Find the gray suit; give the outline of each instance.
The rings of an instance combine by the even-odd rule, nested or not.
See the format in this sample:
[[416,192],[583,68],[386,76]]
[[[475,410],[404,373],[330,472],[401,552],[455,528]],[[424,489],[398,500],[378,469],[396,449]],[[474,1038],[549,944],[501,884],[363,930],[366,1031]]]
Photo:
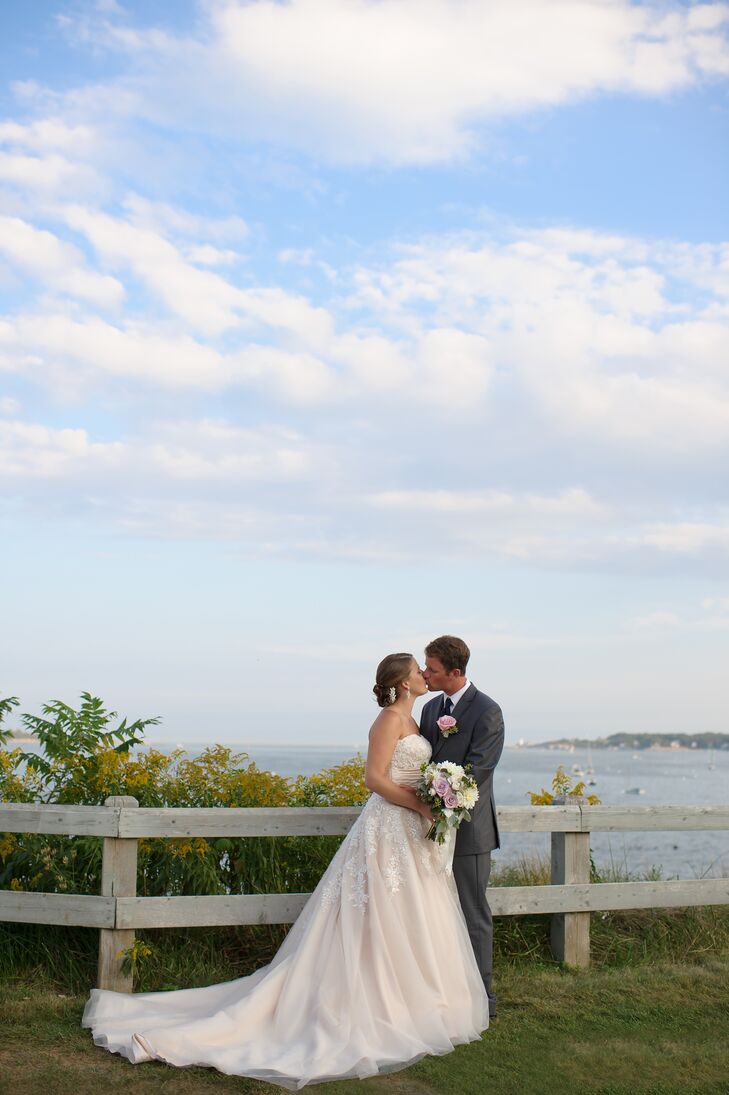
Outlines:
[[499,847],[499,837],[492,786],[494,770],[500,758],[504,742],[504,722],[500,706],[471,684],[452,712],[459,731],[446,738],[440,732],[436,722],[441,712],[443,698],[440,694],[425,705],[421,718],[421,733],[433,747],[432,761],[447,760],[461,765],[472,764],[471,774],[479,786],[479,800],[471,815],[471,821],[461,825],[456,840],[453,871],[476,959],[489,997],[490,1011],[495,1014],[496,999],[491,990],[493,935],[492,917],[486,896],[492,850]]

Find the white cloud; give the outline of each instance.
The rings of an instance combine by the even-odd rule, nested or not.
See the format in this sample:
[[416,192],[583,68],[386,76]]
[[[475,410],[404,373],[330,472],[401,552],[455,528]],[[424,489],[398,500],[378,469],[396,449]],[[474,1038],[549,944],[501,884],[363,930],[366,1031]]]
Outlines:
[[647,526],[637,541],[656,549],[660,552],[674,553],[680,555],[700,555],[708,550],[716,550],[729,559],[729,523],[717,523],[678,521],[673,523],[658,523]]
[[725,246],[674,244],[556,229],[539,232],[529,229],[435,238],[399,249],[377,267],[338,271],[335,294],[325,306],[277,286],[239,285],[234,277],[199,268],[160,231],[94,210],[76,207],[60,211],[71,228],[87,238],[99,255],[99,271],[89,268],[79,251],[47,231],[9,217],[2,249],[44,278],[46,284],[106,305],[117,302],[123,286],[105,270],[123,271],[128,292],[142,300],[142,308],[128,308],[124,321],[113,325],[95,315],[67,315],[47,303],[39,312],[9,317],[0,329],[0,344],[19,355],[17,368],[30,356],[33,375],[84,364],[76,380],[104,374],[175,386],[200,386],[212,391],[245,384],[280,400],[309,405],[378,400],[385,416],[409,405],[428,416],[437,413],[454,429],[458,415],[474,418],[489,409],[496,417],[508,390],[511,416],[518,429],[543,428],[587,446],[698,459],[698,454],[725,450],[729,436],[729,312],[723,316]]
[[74,162],[58,154],[34,156],[11,152],[0,152],[0,180],[13,185],[38,191],[42,195],[48,197],[61,193],[82,193],[93,192],[98,189],[98,179],[95,171],[88,166]]
[[250,230],[244,219],[237,215],[220,218],[195,214],[185,209],[167,202],[153,201],[135,193],[126,196],[122,203],[132,222],[139,227],[179,237],[218,242],[233,242],[240,243],[246,240],[249,235]]
[[208,266],[229,266],[239,260],[239,255],[233,250],[222,250],[209,244],[201,245],[192,245],[185,249],[185,258],[195,265]]
[[242,428],[220,420],[205,419],[195,421],[161,422],[148,427],[147,435],[110,441],[95,441],[84,428],[50,428],[37,423],[2,419],[0,423],[0,477],[6,481],[50,480],[65,481],[68,487],[97,483],[102,480],[109,491],[121,497],[129,491],[172,489],[178,484],[228,486],[297,482],[311,473],[317,460],[314,447],[294,432],[274,427]]
[[[278,288],[240,288],[219,274],[197,267],[191,260],[195,252],[188,249],[188,258],[160,231],[148,226],[143,227],[96,210],[79,206],[68,206],[61,212],[65,222],[88,239],[103,262],[115,269],[120,266],[131,269],[140,282],[147,286],[166,307],[189,327],[211,338],[240,325],[262,326],[294,333],[306,347],[317,347],[328,337],[332,321],[324,309],[314,307],[305,299]],[[204,251],[205,264],[209,265],[210,251]]]
[[214,392],[241,386],[256,388],[285,402],[316,404],[331,399],[335,386],[332,370],[318,358],[303,351],[291,351],[264,344],[246,343],[243,348],[224,353],[188,335],[167,331],[164,325],[131,321],[117,326],[97,316],[69,316],[56,311],[39,314],[23,314],[0,323],[0,350],[5,349],[5,358],[0,357],[0,368],[34,377],[42,385],[81,395],[101,378],[138,381],[147,386],[170,389],[191,387]]
[[560,565],[568,560],[588,561],[604,554],[604,538],[621,526],[623,515],[593,497],[582,487],[570,487],[553,494],[520,493],[504,490],[414,489],[381,491],[367,497],[367,502],[373,510],[386,512],[391,538],[406,546],[417,557],[418,545],[435,541],[444,557],[531,560]]
[[162,121],[182,106],[191,125],[245,133],[248,137],[282,143],[338,161],[357,162],[382,159],[396,163],[431,163],[463,155],[474,145],[482,122],[573,102],[598,94],[662,95],[729,74],[728,6],[717,2],[690,6],[667,2],[639,5],[622,0],[440,0],[293,0],[283,5],[264,0],[219,0],[202,8],[202,30],[179,40],[157,28],[141,29],[108,18],[67,24],[82,40],[128,54],[137,72],[125,81],[130,108]]
[[[726,245],[679,245],[556,229],[540,232],[524,228],[502,238],[492,235],[437,238],[404,248],[401,256],[377,269],[358,269],[350,305],[377,314],[388,329],[407,335],[417,328],[449,326],[481,339],[477,356],[489,377],[508,374],[521,391],[520,415],[530,411],[562,434],[619,447],[692,455],[698,450],[725,449],[729,438],[729,376],[725,370],[729,346],[729,326],[722,311],[729,300],[721,275],[726,261]],[[467,381],[464,386],[479,403],[477,388]],[[436,356],[447,372],[447,352]]]
[[232,482],[251,481],[258,483],[299,480],[312,470],[311,447],[295,432],[277,429],[246,429],[215,420],[204,420],[197,422],[163,425],[157,432],[157,438],[148,446],[151,463],[163,474],[175,480]]
[[0,143],[23,148],[35,152],[63,151],[73,153],[87,153],[94,148],[97,138],[91,127],[82,124],[70,125],[62,118],[43,118],[23,124],[13,121],[0,122]]
[[124,452],[124,446],[119,443],[95,443],[90,440],[86,430],[75,428],[53,429],[38,424],[15,421],[0,421],[0,477],[6,480],[20,478],[43,479],[60,479],[72,474],[92,462],[95,468],[107,470],[111,467],[118,466]]
[[[346,439],[334,444],[282,426],[244,427],[219,418],[149,421],[135,433],[112,439],[95,438],[85,427],[57,428],[12,417],[16,407],[9,402],[0,421],[0,480],[45,504],[49,483],[54,485],[54,505],[78,508],[107,525],[132,534],[234,541],[247,551],[285,556],[399,564],[421,559],[434,549],[443,561],[496,560],[549,567],[653,569],[661,557],[670,564],[729,569],[729,527],[717,517],[700,522],[644,520],[629,506],[608,505],[583,487],[570,487],[550,493],[485,490],[387,489],[367,493],[362,490],[363,479],[391,480],[401,470],[397,464],[362,468]],[[645,631],[664,630],[681,622],[678,614],[660,607],[633,619],[632,627]],[[726,619],[724,600],[714,598],[703,606],[710,618]]]
[[533,517],[562,519],[570,517],[588,520],[605,518],[608,514],[607,508],[598,503],[583,488],[568,488],[553,496],[542,496],[530,494],[518,495],[503,491],[416,490],[385,491],[371,496],[370,502],[374,507],[410,511],[423,511],[432,515],[447,514],[466,517],[481,514],[504,517],[511,520],[522,515]]
[[233,360],[238,376],[280,399],[306,405],[315,405],[328,401],[334,394],[336,382],[332,370],[318,358],[305,352],[294,352],[272,346],[250,344],[235,354]]
[[[76,386],[86,386],[98,374],[121,378],[131,378],[158,385],[176,387],[190,385],[216,390],[234,381],[231,369],[225,367],[222,357],[217,351],[185,335],[170,335],[154,326],[130,324],[119,327],[95,316],[77,319],[59,313],[19,315],[0,325],[0,346],[18,354],[18,368],[36,375],[41,382],[53,383],[55,374],[60,376],[65,386],[71,378]],[[23,362],[28,354],[31,362],[29,369]]]
[[664,631],[668,629],[673,630],[681,624],[681,619],[675,612],[669,611],[655,611],[644,615],[634,617],[632,622],[633,626],[641,630],[652,631]]
[[725,613],[729,614],[729,596],[725,597],[713,598],[704,598],[701,603],[702,608],[709,612],[713,612],[721,614]]
[[192,327],[212,336],[238,323],[236,310],[241,304],[239,291],[218,275],[196,267],[184,259],[177,248],[156,231],[136,226],[107,214],[78,206],[70,206],[64,212],[66,223],[73,229],[85,235],[104,262],[116,267],[120,265],[131,267],[137,277],[155,293],[173,313],[180,315]]
[[52,233],[44,229],[38,229],[19,218],[0,215],[0,255],[4,255],[12,264],[38,277],[52,291],[85,299],[102,307],[119,305],[124,296],[124,287],[118,280],[89,269],[78,249],[60,239]]

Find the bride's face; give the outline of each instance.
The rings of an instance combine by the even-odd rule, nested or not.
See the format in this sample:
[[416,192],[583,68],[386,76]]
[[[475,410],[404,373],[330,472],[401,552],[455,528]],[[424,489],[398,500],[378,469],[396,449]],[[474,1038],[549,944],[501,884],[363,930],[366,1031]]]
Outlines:
[[423,695],[429,690],[423,676],[423,672],[415,659],[413,659],[410,673],[406,681],[409,686],[411,695],[415,697]]

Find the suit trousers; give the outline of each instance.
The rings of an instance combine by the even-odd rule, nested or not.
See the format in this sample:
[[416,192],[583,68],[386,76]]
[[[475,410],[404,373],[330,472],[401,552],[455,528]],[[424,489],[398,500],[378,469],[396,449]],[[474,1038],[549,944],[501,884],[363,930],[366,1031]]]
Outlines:
[[493,941],[493,924],[491,911],[487,900],[486,893],[491,867],[491,852],[479,854],[455,855],[453,862],[453,872],[461,904],[478,967],[489,999],[489,1012],[495,1014],[496,1009],[496,996],[491,992]]

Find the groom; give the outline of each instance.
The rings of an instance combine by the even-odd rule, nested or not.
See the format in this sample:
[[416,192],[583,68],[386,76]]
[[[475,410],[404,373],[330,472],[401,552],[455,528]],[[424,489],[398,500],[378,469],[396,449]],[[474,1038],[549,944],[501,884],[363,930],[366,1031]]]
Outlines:
[[[443,695],[430,700],[422,710],[421,733],[432,745],[432,761],[450,761],[461,765],[472,764],[471,774],[479,786],[479,800],[471,815],[471,822],[461,825],[457,834],[453,864],[453,872],[476,959],[489,999],[489,1012],[492,1019],[496,1014],[496,997],[491,990],[493,925],[486,894],[491,865],[491,851],[500,846],[492,788],[493,772],[500,758],[504,742],[504,722],[500,707],[465,677],[470,652],[465,642],[453,636],[441,636],[426,646],[424,678],[431,692],[442,691]],[[448,714],[456,721],[447,737],[439,727],[437,720]]]

